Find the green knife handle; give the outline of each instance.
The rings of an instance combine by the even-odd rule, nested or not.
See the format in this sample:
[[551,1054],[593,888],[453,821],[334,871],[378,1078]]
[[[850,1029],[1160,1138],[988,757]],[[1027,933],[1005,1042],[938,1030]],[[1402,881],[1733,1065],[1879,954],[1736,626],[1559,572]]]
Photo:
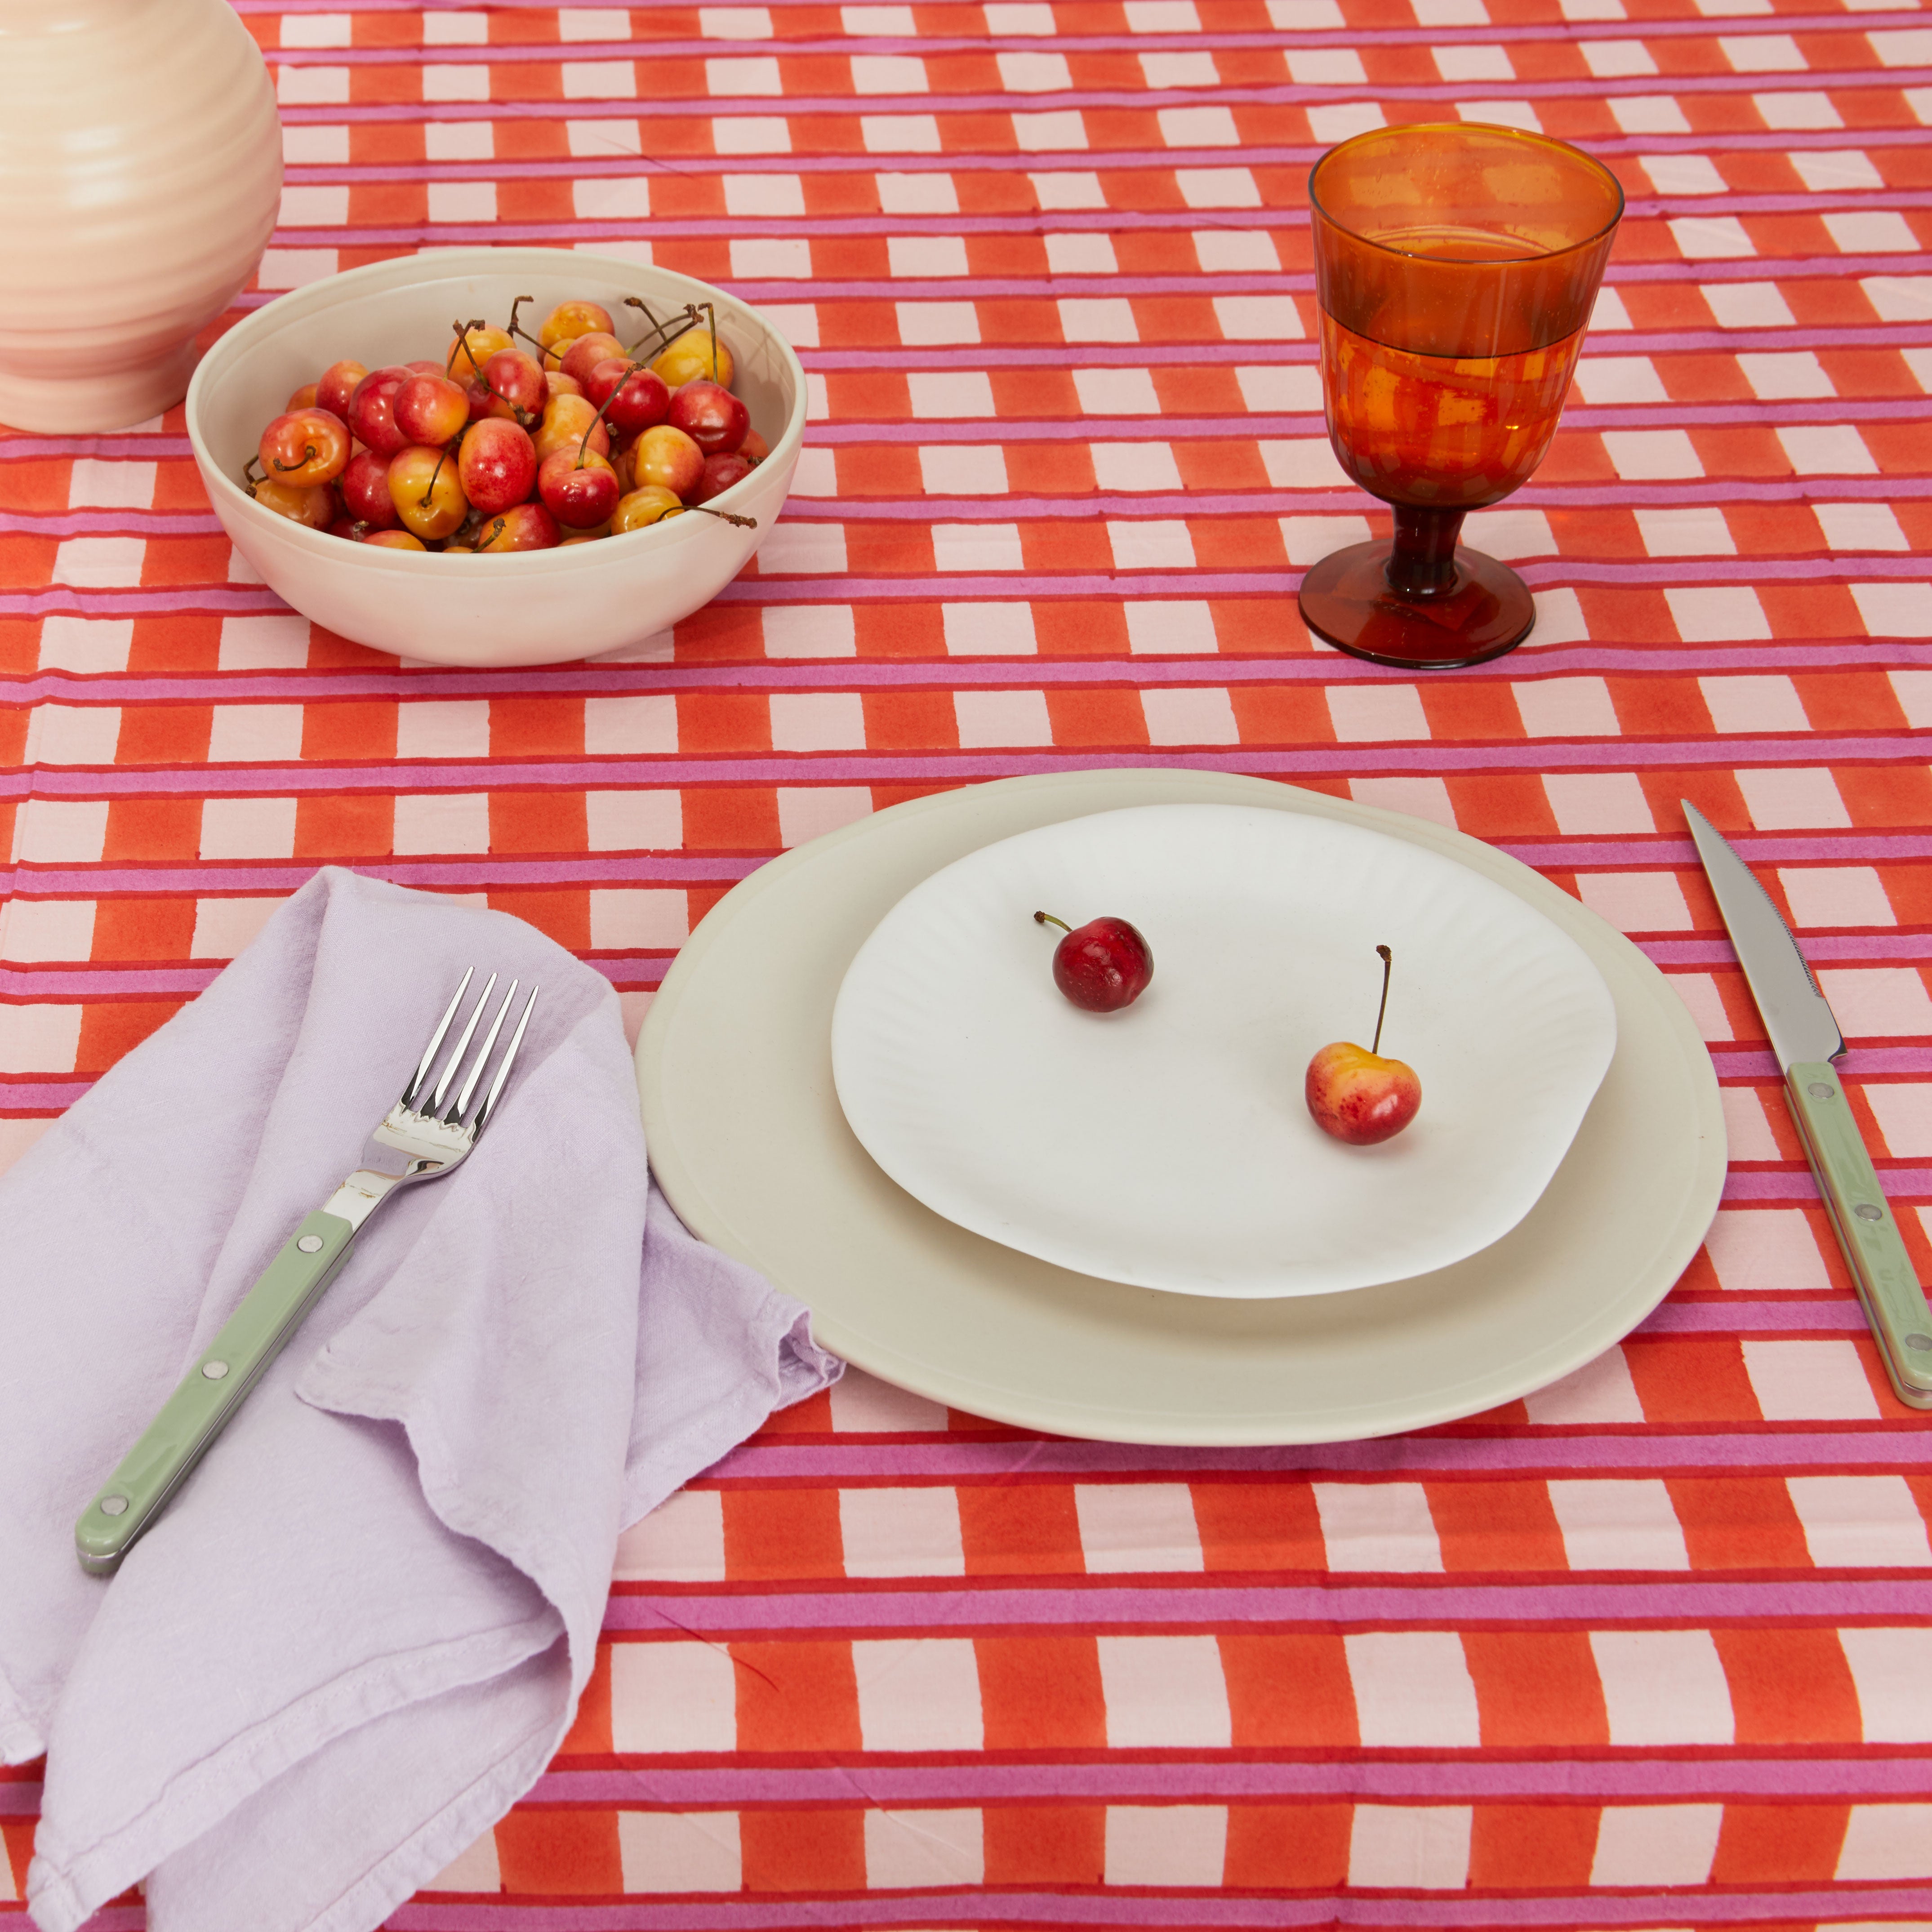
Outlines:
[[1787,1094],[1808,1155],[1894,1390],[1902,1401],[1916,1408],[1932,1408],[1932,1314],[1834,1066],[1827,1063],[1795,1063],[1786,1070]]
[[90,1574],[110,1574],[206,1451],[347,1258],[356,1230],[349,1220],[319,1210],[306,1216],[80,1517],[74,1532],[80,1562]]

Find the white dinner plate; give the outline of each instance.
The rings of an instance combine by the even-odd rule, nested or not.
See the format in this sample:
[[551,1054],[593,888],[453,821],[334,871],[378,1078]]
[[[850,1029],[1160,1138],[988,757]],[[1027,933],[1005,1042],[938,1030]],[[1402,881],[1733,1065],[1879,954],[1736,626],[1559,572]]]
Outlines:
[[[1037,828],[980,848],[914,886],[866,939],[844,976],[832,1019],[832,1067],[846,1120],[880,1167],[921,1202],[964,1228],[1069,1270],[1180,1294],[1255,1298],[1324,1294],[1439,1270],[1498,1240],[1529,1210],[1565,1154],[1612,1058],[1616,1012],[1604,979],[1576,940],[1508,888],[1437,851],[1360,824],[1256,806],[1189,803],[1126,808]],[[1417,1070],[1425,1098],[1412,1125],[1378,1148],[1350,1147],[1322,1132],[1303,1099],[1307,1062],[1328,1042],[1370,1042],[1382,982],[1379,942],[1397,962],[1384,1048]],[[1072,1006],[1051,976],[1057,932],[1034,922],[1041,907],[1077,926],[1102,913],[1127,918],[1148,940],[1156,967],[1147,991],[1128,1009],[1102,1016]]]
[[[1686,1010],[1642,952],[1570,896],[1508,856],[1445,827],[1262,779],[1172,768],[1080,772],[973,786],[898,806],[786,854],[749,876],[715,907],[678,955],[646,1017],[637,1050],[641,1104],[654,1172],[686,1223],[808,1304],[818,1340],[863,1370],[940,1402],[1018,1426],[1102,1439],[1198,1445],[1310,1443],[1382,1435],[1452,1420],[1518,1398],[1579,1368],[1633,1328],[1663,1298],[1695,1253],[1718,1206],[1726,1146],[1713,1067]],[[1252,1300],[1177,1296],[1069,1271],[970,1232],[926,1208],[886,1177],[848,1127],[832,1086],[829,1036],[836,993],[864,938],[914,884],[966,854],[1030,827],[1127,806],[1193,801],[1249,806],[1366,826],[1451,857],[1509,888],[1576,940],[1602,974],[1617,1006],[1617,1050],[1569,1152],[1536,1205],[1502,1240],[1444,1269],[1342,1294]]]

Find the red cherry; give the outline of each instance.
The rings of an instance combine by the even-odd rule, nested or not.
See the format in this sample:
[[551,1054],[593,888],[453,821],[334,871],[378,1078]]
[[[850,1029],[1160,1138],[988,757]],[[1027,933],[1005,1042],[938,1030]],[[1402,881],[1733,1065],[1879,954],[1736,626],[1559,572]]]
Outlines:
[[705,504],[752,473],[754,466],[739,452],[728,452],[706,457],[699,481],[690,491],[688,501],[693,505]]
[[598,363],[614,356],[622,356],[625,353],[622,345],[613,334],[594,331],[577,338],[567,346],[560,358],[562,372],[585,386],[590,373]]
[[342,360],[332,364],[324,373],[316,385],[316,404],[346,423],[350,400],[357,384],[368,372],[365,366],[353,360]]
[[671,398],[668,420],[692,438],[706,455],[736,451],[749,428],[748,413],[743,403],[717,382],[700,377],[682,385]]
[[338,418],[316,406],[310,405],[275,418],[262,432],[256,452],[263,470],[272,478],[293,488],[310,488],[332,482],[346,470],[352,447],[348,429]]
[[596,406],[604,410],[604,419],[613,428],[627,436],[664,423],[669,414],[671,394],[661,378],[648,368],[632,369],[626,358],[613,356],[598,364],[592,370],[583,393]]
[[512,348],[497,352],[485,361],[481,386],[494,395],[488,412],[514,420],[526,426],[540,418],[548,400],[545,375],[535,361],[519,349]]
[[567,448],[556,450],[544,458],[538,471],[538,488],[542,501],[560,524],[574,530],[586,529],[608,522],[622,491],[609,460],[586,451],[580,462],[577,453]]
[[388,458],[410,445],[410,440],[394,421],[394,401],[397,392],[418,371],[402,365],[388,365],[369,373],[358,380],[350,398],[348,426],[356,437],[379,456]]
[[399,521],[388,488],[388,460],[366,448],[352,457],[338,481],[338,488],[350,518],[377,530],[394,527]]
[[1065,934],[1055,949],[1052,966],[1056,985],[1070,1003],[1088,1011],[1111,1013],[1130,1005],[1144,992],[1151,979],[1154,964],[1150,947],[1144,936],[1127,921],[1114,916],[1101,916],[1075,930],[1052,914],[1039,910],[1034,916],[1036,923],[1059,925]]

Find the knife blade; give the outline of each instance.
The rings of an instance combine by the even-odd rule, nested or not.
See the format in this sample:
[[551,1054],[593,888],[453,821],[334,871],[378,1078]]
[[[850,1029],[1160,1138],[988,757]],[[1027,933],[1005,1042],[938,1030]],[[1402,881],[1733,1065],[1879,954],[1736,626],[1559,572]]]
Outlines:
[[1785,1078],[1787,1101],[1892,1386],[1901,1400],[1914,1407],[1932,1409],[1932,1315],[1833,1063],[1846,1050],[1835,1017],[1791,931],[1750,868],[1694,805],[1680,802],[1721,914]]

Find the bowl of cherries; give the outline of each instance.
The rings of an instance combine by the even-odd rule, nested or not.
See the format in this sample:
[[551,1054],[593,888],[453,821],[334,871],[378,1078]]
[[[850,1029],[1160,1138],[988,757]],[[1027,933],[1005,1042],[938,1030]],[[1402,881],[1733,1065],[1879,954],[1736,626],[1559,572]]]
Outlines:
[[466,665],[526,664],[582,658],[638,644],[706,604],[746,566],[783,506],[804,428],[806,384],[795,353],[758,310],[692,278],[582,250],[481,248],[427,253],[347,272],[278,298],[222,336],[202,359],[186,400],[188,434],[218,518],[257,576],[296,609],[340,636],[414,660]]

